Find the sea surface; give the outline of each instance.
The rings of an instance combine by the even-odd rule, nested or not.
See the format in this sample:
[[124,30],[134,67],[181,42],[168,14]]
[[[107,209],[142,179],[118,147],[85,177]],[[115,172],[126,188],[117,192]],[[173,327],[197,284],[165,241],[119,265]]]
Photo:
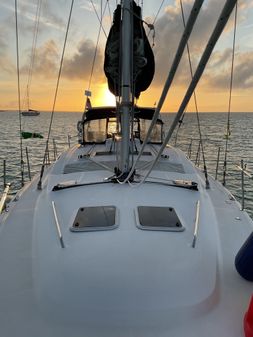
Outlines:
[[[252,135],[253,125],[253,113],[232,113],[230,120],[230,129],[231,133],[228,140],[227,169],[226,182],[226,186],[240,203],[242,197],[241,176],[241,172],[238,168],[241,164],[242,159],[248,171],[253,173],[253,139]],[[13,195],[21,186],[20,163],[20,135],[19,116],[17,112],[9,111],[0,111],[0,195],[3,190],[4,182],[3,172],[4,168],[4,159],[6,164],[6,182],[12,183],[11,192]],[[200,113],[200,119],[201,131],[207,168],[209,174],[215,177],[217,168],[217,179],[222,182],[223,176],[223,168],[225,148],[227,123],[227,113]],[[31,174],[33,177],[40,170],[44,154],[50,121],[51,114],[47,112],[41,112],[40,116],[36,117],[21,117],[22,131],[34,132],[42,134],[44,138],[42,139],[35,138],[22,140],[23,156],[25,164],[25,180],[28,181],[28,176],[26,151],[28,152]],[[63,151],[77,142],[77,121],[81,119],[83,113],[69,112],[58,112],[54,114],[52,127],[49,144],[51,152],[50,160],[53,160],[55,156],[53,153],[53,139],[56,146],[58,156]],[[195,113],[187,113],[179,129],[174,132],[174,136],[171,141],[171,145],[175,145],[187,153],[193,162],[201,168],[203,167],[203,157],[200,153],[199,148],[199,132]],[[253,179],[245,174],[244,180],[245,196],[245,208],[253,218]],[[175,114],[161,114],[165,124],[165,131],[169,128],[171,121]],[[217,162],[219,147],[220,153],[218,165]]]

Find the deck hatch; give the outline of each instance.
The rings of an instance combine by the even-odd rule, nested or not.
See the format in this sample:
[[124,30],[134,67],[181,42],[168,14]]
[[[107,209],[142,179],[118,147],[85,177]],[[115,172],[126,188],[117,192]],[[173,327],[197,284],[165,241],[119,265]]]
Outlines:
[[143,206],[138,206],[138,227],[145,230],[152,230],[175,231],[183,231],[184,228],[174,208],[170,207]]
[[112,206],[96,206],[92,207],[80,207],[76,215],[73,223],[70,230],[76,232],[85,231],[89,231],[108,230],[113,229],[117,227],[116,220],[116,207]]

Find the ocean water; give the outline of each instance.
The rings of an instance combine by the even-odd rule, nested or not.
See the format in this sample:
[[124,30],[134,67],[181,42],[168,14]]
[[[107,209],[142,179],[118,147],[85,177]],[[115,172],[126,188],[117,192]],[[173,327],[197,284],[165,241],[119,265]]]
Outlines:
[[[226,186],[237,199],[240,203],[242,194],[241,185],[241,172],[237,167],[243,159],[248,171],[253,173],[253,141],[252,137],[253,121],[253,114],[249,113],[232,113],[230,123],[231,134],[229,138],[228,146],[227,167]],[[0,115],[0,194],[3,189],[3,161],[6,161],[6,181],[12,183],[11,192],[13,194],[21,187],[20,180],[20,149],[19,126],[19,117],[17,112],[8,112],[2,111]],[[208,172],[210,175],[215,176],[217,164],[218,150],[220,147],[220,158],[218,166],[218,174],[217,179],[222,182],[227,118],[227,113],[200,113],[200,119],[201,129]],[[38,117],[22,117],[22,130],[25,131],[41,133],[44,137],[43,139],[23,139],[23,150],[25,166],[25,179],[27,182],[28,178],[26,159],[26,148],[28,152],[31,171],[31,176],[39,172],[42,162],[50,120],[51,114],[43,111]],[[82,113],[59,112],[54,114],[53,125],[49,145],[51,152],[51,160],[54,160],[53,149],[53,138],[56,145],[58,155],[59,154],[77,142],[77,131],[76,127],[77,121],[81,119]],[[199,134],[197,123],[196,114],[192,113],[187,113],[181,126],[174,135],[170,143],[177,146],[188,154],[193,162],[201,168],[203,167],[203,162],[202,155],[198,156],[199,142]],[[253,218],[253,179],[245,175],[245,208]],[[165,124],[165,131],[170,125],[174,114],[161,114]]]

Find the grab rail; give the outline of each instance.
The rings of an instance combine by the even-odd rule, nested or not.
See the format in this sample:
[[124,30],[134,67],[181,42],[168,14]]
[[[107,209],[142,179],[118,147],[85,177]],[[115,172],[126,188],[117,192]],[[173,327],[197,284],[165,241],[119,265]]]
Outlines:
[[196,204],[196,212],[195,217],[194,232],[192,246],[192,248],[195,248],[198,232],[199,226],[199,221],[200,205],[200,200],[198,200]]
[[56,210],[55,203],[56,202],[52,201],[52,206],[54,215],[55,223],[59,239],[60,243],[62,248],[66,248],[65,247],[62,234],[61,231],[60,225],[57,214]]

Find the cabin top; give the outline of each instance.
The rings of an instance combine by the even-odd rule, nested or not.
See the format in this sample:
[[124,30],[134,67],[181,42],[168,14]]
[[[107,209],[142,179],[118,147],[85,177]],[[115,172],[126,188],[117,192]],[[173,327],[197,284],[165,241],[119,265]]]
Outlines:
[[[90,108],[84,113],[81,121],[79,121],[77,126],[79,134],[79,143],[83,145],[88,144],[98,144],[105,143],[106,139],[115,137],[120,135],[120,131],[119,131],[117,126],[119,118],[116,107],[98,107],[94,108]],[[133,133],[134,139],[138,139],[143,143],[148,130],[155,111],[155,108],[142,108],[135,106],[134,109],[133,129]],[[163,140],[163,128],[164,122],[160,119],[158,119],[153,129],[149,142],[155,144],[161,144]]]

